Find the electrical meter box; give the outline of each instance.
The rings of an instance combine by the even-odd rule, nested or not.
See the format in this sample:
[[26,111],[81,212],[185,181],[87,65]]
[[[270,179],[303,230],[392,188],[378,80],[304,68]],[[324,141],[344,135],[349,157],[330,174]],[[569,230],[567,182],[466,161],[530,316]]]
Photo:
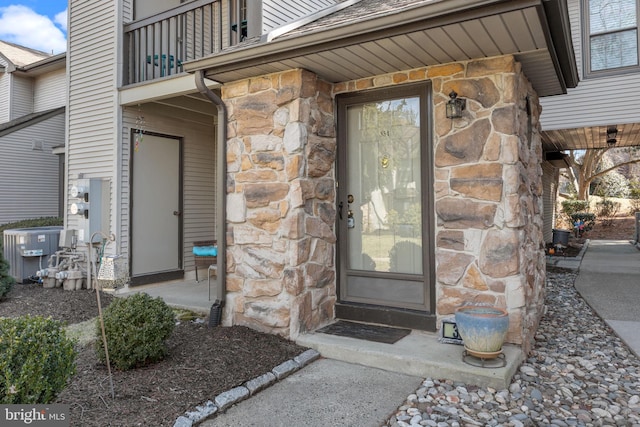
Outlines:
[[58,249],[60,233],[63,228],[62,226],[50,226],[44,227],[10,229],[3,231],[4,256],[9,265],[9,274],[19,283],[28,283],[31,277],[35,277],[37,270],[47,267],[50,256],[55,253]]
[[[89,179],[78,179],[72,183],[69,195],[70,201],[70,213],[74,221],[77,225],[76,230],[76,238],[78,243],[88,243],[94,233],[101,231],[108,232],[109,228],[110,186],[110,181],[97,178],[91,178]],[[93,243],[100,242],[103,238],[99,235],[95,235]]]

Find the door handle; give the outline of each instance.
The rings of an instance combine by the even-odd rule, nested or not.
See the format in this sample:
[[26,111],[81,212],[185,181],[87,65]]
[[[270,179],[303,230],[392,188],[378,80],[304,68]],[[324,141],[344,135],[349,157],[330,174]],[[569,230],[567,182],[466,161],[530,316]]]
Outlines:
[[181,215],[181,211],[173,211],[173,215],[175,216],[179,216]]
[[343,217],[342,214],[343,202],[341,201],[338,206],[339,210],[338,209],[339,219],[341,219],[342,221]]

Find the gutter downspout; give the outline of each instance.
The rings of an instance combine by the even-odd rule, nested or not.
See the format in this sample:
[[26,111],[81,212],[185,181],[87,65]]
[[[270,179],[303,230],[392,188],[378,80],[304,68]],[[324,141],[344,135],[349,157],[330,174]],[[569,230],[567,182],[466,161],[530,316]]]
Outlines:
[[217,265],[217,278],[216,301],[220,306],[219,311],[220,315],[226,299],[226,183],[226,151],[227,129],[227,112],[225,104],[218,95],[208,88],[204,82],[205,75],[203,70],[197,70],[195,73],[195,84],[200,93],[209,99],[216,107],[218,112],[216,162],[216,179],[218,190],[215,199],[219,214],[216,216],[216,228],[218,236],[217,241],[218,248]]

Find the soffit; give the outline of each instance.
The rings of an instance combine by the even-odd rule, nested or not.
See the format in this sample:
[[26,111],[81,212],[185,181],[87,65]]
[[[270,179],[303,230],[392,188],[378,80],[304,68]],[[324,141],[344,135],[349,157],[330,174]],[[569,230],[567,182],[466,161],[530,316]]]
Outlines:
[[[547,152],[567,150],[575,150],[598,149],[607,148],[606,138],[607,126],[596,126],[591,127],[543,131],[541,135],[543,150]],[[629,147],[640,146],[640,123],[629,123],[615,126],[618,130],[615,147]]]
[[[445,2],[420,2],[418,7],[404,9],[394,14],[376,15],[345,25],[348,20],[332,18],[341,23],[337,26],[312,24],[290,32],[266,44],[253,40],[230,50],[184,65],[189,72],[205,68],[207,78],[223,83],[296,68],[304,68],[333,83],[358,79],[402,70],[481,58],[512,54],[521,62],[525,73],[540,96],[565,93],[566,89],[555,52],[550,44],[550,34],[541,1],[482,2],[449,0]],[[352,13],[359,3],[338,13]],[[364,5],[376,2],[361,2]]]

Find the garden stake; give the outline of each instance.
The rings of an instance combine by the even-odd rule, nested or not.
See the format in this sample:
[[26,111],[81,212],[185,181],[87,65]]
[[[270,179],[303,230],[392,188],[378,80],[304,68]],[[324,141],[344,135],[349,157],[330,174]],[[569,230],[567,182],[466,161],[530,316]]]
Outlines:
[[[114,386],[113,383],[111,370],[110,366],[108,349],[105,329],[101,305],[100,292],[97,281],[95,286],[98,309],[99,319],[106,359],[112,400],[115,398]],[[104,233],[100,231],[97,231],[93,233],[89,242],[89,261],[89,285],[91,282],[91,276],[93,272],[92,247],[94,238],[98,233],[104,238],[115,242],[115,235],[108,236]]]

